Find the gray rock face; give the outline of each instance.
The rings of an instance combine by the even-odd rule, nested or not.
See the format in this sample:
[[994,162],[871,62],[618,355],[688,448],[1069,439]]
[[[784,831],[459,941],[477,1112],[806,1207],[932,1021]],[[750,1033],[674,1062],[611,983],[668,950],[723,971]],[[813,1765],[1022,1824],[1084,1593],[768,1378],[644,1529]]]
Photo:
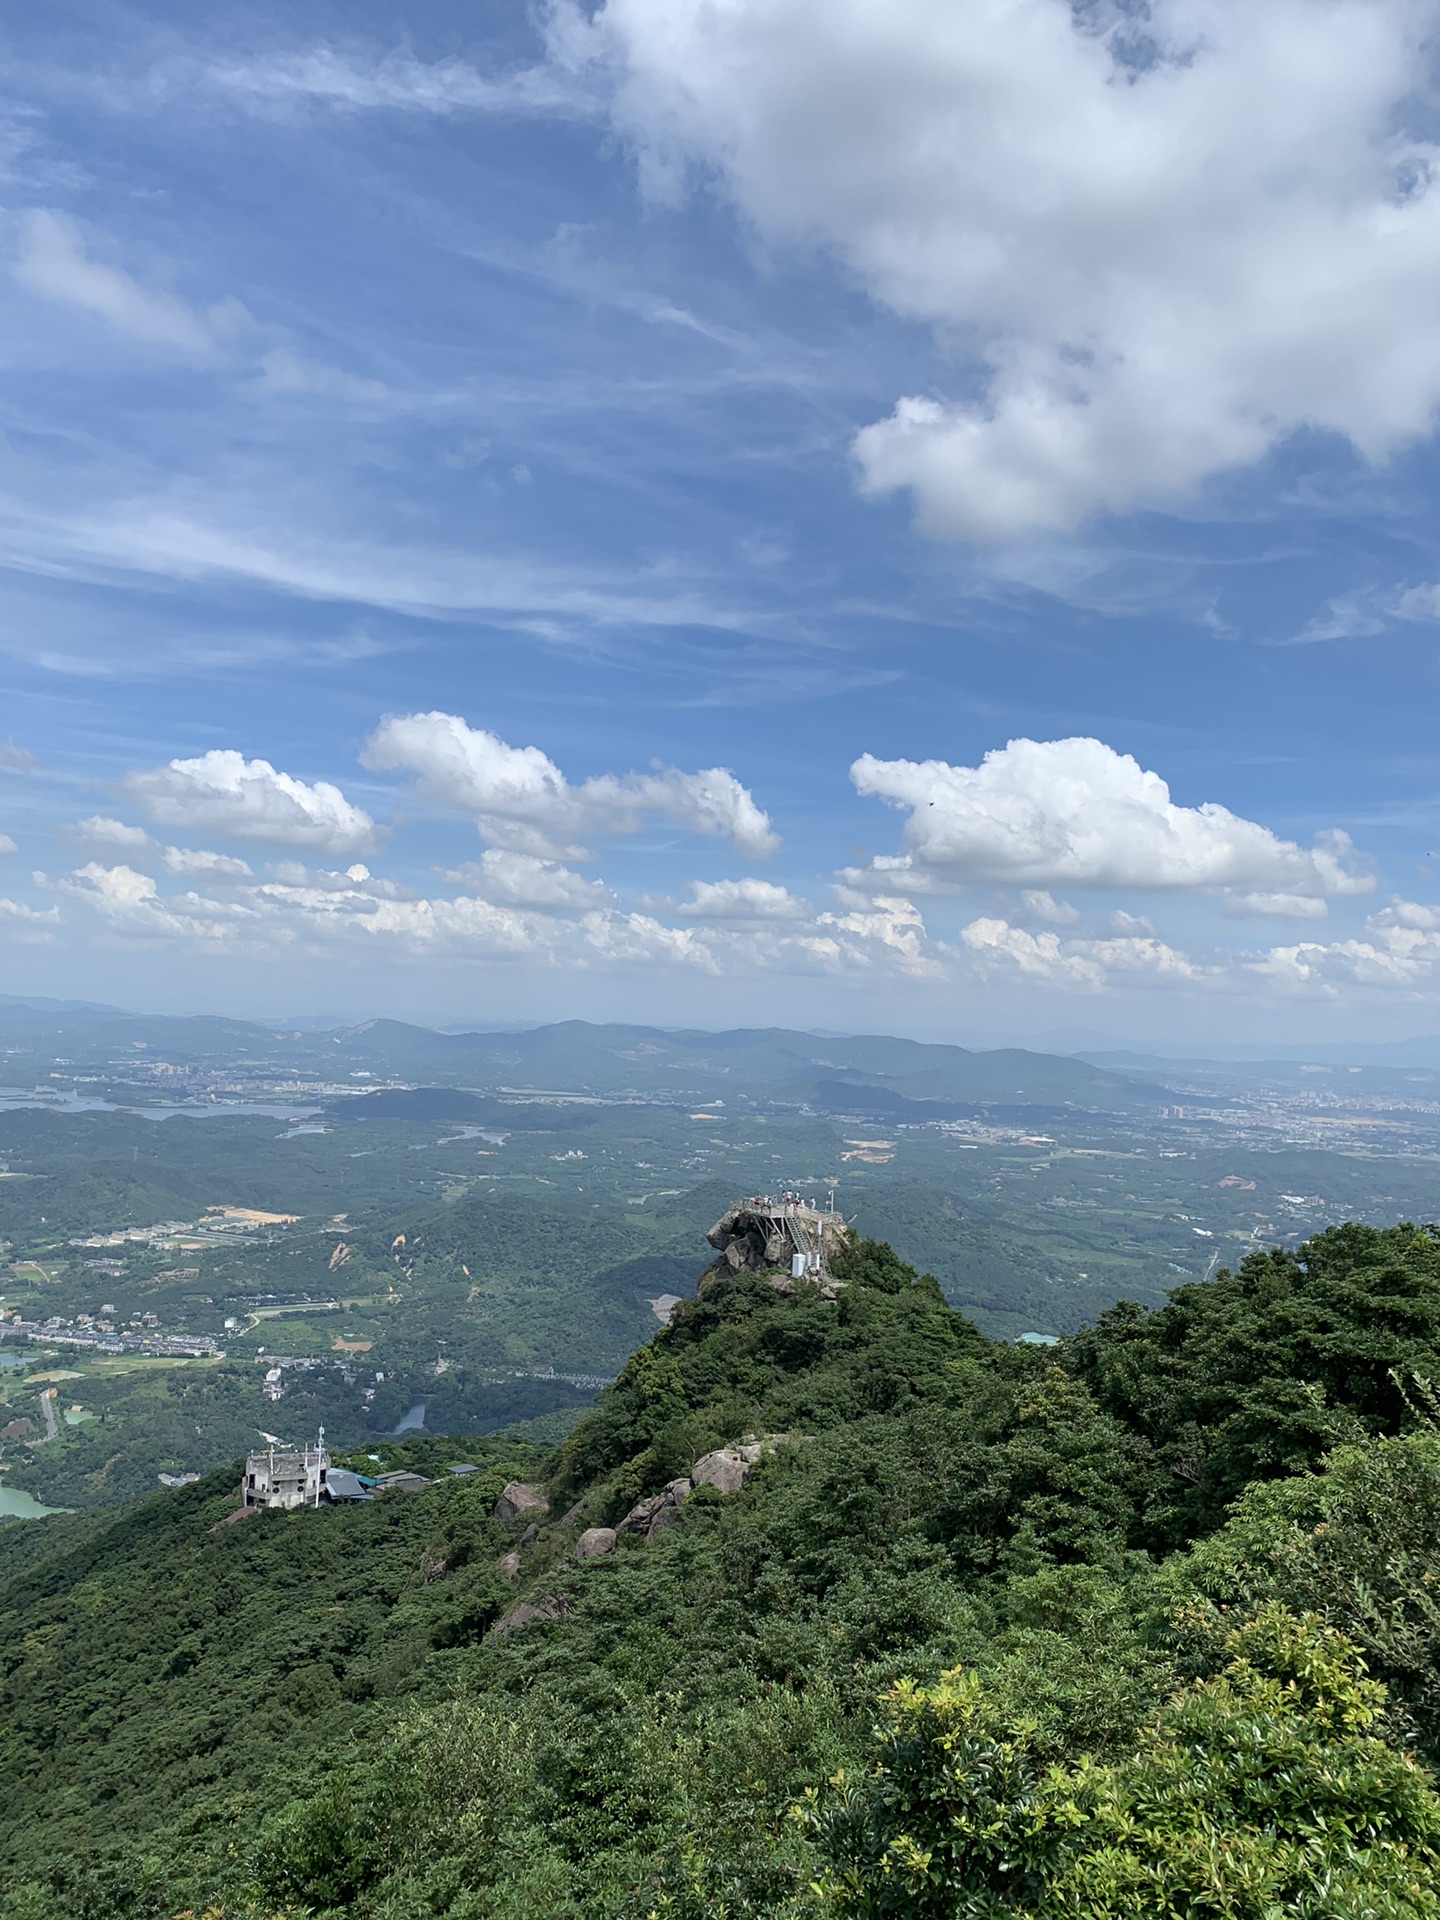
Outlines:
[[518,1578],[521,1564],[521,1557],[518,1551],[512,1551],[504,1556],[499,1563],[500,1569],[505,1576],[512,1580]]
[[581,1562],[612,1552],[616,1546],[617,1534],[615,1529],[604,1527],[592,1527],[583,1532],[577,1541],[573,1550],[574,1557]]
[[795,1284],[790,1269],[795,1248],[787,1218],[803,1236],[804,1243],[823,1252],[823,1268],[819,1282],[825,1295],[832,1298],[840,1285],[829,1275],[829,1263],[849,1241],[849,1229],[840,1216],[781,1198],[758,1196],[732,1208],[708,1231],[707,1238],[720,1257],[700,1276],[699,1292],[703,1292],[707,1282],[718,1275],[751,1272],[765,1275],[778,1292],[790,1292]]
[[490,1631],[493,1636],[500,1637],[511,1631],[531,1625],[559,1620],[569,1612],[569,1604],[565,1597],[557,1594],[548,1594],[535,1601],[522,1601],[503,1616]]
[[663,1491],[637,1504],[619,1524],[617,1531],[643,1533],[647,1539],[679,1518],[679,1509],[692,1489],[693,1483],[688,1476],[671,1481]]
[[741,1488],[754,1465],[781,1440],[788,1439],[789,1435],[776,1435],[715,1450],[699,1459],[692,1468],[691,1477],[694,1485],[709,1484],[723,1494],[732,1494]]
[[[704,1456],[693,1465],[691,1477],[695,1484],[705,1484],[715,1487],[721,1494],[731,1494],[741,1489],[754,1461],[744,1459],[741,1447],[718,1449]],[[755,1459],[759,1457],[758,1446],[755,1450]]]
[[549,1513],[548,1501],[537,1486],[512,1481],[503,1489],[494,1508],[494,1517],[505,1524],[510,1524],[524,1516],[532,1517]]
[[664,1505],[651,1519],[646,1534],[647,1541],[653,1541],[659,1534],[680,1522],[684,1516],[679,1504]]

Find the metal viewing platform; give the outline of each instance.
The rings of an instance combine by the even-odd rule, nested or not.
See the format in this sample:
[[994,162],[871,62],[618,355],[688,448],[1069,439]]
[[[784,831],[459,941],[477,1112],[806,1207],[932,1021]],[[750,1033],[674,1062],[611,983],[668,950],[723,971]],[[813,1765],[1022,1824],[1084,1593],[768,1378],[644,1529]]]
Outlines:
[[849,1240],[849,1226],[830,1197],[824,1206],[795,1190],[774,1194],[753,1195],[737,1203],[711,1229],[706,1237],[721,1256],[702,1278],[702,1282],[725,1269],[735,1273],[747,1271],[765,1275],[782,1292],[806,1280],[833,1291],[830,1262]]

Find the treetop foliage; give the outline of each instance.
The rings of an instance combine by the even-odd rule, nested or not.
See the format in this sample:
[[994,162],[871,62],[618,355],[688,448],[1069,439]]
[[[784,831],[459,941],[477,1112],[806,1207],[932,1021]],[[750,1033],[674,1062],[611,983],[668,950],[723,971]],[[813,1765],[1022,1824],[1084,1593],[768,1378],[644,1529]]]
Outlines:
[[[0,1529],[0,1760],[7,1788],[2,1920],[172,1920],[180,1914],[478,1920],[821,1920],[821,1916],[1029,1916],[1029,1920],[1363,1915],[1408,1920],[1440,1916],[1440,1808],[1427,1767],[1440,1758],[1440,1439],[1427,1385],[1440,1367],[1440,1248],[1424,1230],[1347,1228],[1180,1291],[1157,1313],[1121,1308],[1066,1345],[1041,1352],[988,1341],[890,1249],[862,1241],[846,1255],[840,1296],[720,1276],[633,1357],[568,1440],[550,1456],[497,1442],[449,1443],[481,1471],[360,1507],[224,1520],[233,1495],[226,1475],[118,1511]],[[581,1563],[575,1542],[689,1471],[701,1454],[754,1437],[767,1446],[736,1493],[697,1485],[664,1532],[620,1532],[613,1550]],[[542,1484],[550,1509],[533,1528],[494,1519],[495,1496],[509,1478]]]

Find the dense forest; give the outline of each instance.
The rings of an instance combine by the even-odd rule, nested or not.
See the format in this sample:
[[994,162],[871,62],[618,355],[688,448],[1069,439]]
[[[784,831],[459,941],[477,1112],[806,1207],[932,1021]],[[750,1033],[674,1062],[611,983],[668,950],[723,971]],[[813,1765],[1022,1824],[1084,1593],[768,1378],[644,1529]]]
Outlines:
[[[1440,1241],[1429,1229],[1346,1226],[1178,1290],[1158,1312],[1122,1305],[1057,1348],[990,1341],[883,1243],[858,1241],[842,1260],[837,1297],[744,1275],[715,1279],[642,1349],[558,1449],[436,1439],[381,1450],[437,1479],[358,1507],[257,1515],[232,1526],[236,1471],[117,1510],[0,1526],[4,1920],[300,1919],[467,1920],[1029,1916],[1028,1920],[1304,1916],[1440,1917],[1440,1407]],[[748,1441],[753,1465],[674,1499],[701,1458]],[[512,1479],[540,1485],[549,1503],[508,1520],[500,1491]]]

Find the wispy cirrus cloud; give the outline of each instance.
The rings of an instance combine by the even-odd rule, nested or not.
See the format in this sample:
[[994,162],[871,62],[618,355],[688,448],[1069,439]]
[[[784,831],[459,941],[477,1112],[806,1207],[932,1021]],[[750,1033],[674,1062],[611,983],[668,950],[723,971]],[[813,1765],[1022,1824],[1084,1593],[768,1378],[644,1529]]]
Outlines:
[[230,297],[204,310],[191,305],[169,290],[144,285],[124,268],[95,256],[78,224],[52,209],[36,208],[22,218],[20,245],[12,266],[13,276],[26,291],[40,298],[89,313],[123,337],[200,361],[212,360],[250,321],[240,302]]
[[703,628],[733,633],[794,634],[794,622],[716,591],[718,581],[655,562],[631,567],[543,563],[539,558],[356,539],[314,528],[303,537],[274,524],[271,513],[253,501],[219,502],[213,517],[203,518],[164,502],[124,501],[80,513],[46,512],[13,496],[0,499],[0,563],[22,571],[122,586],[160,579],[204,584],[237,583],[313,601],[363,606],[416,618],[445,621],[477,614],[546,637],[606,629]]
[[428,63],[402,50],[383,53],[323,44],[254,59],[224,59],[207,62],[190,61],[154,76],[151,83],[163,89],[196,82],[225,94],[249,110],[264,113],[311,107],[345,113],[384,112],[438,115],[585,117],[600,110],[599,92],[581,77],[547,62],[488,72],[458,57]]

